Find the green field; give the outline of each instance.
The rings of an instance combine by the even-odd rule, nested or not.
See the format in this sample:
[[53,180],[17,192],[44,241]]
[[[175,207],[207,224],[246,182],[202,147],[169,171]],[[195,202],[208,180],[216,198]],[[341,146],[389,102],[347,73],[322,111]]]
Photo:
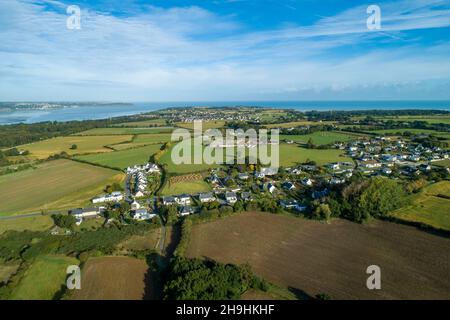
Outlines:
[[323,165],[328,163],[337,162],[344,162],[342,161],[352,162],[352,159],[345,156],[342,150],[334,149],[326,149],[322,150],[318,149],[309,149],[303,148],[298,146],[281,143],[280,146],[280,165],[286,167],[292,166],[298,163],[303,163],[307,161],[307,160],[314,161],[319,165]]
[[287,128],[303,126],[309,126],[326,125],[330,125],[336,123],[333,121],[321,121],[323,122],[315,121],[311,121],[306,120],[302,121],[298,121],[282,123],[277,123],[273,124],[265,125],[266,128]]
[[38,212],[42,210],[67,209],[87,205],[92,197],[102,193],[105,186],[114,182],[122,183],[125,175],[116,171],[68,160],[56,160],[43,163],[36,169],[31,169],[11,174],[0,176],[0,193],[4,199],[0,202],[0,215],[11,215],[30,212]]
[[355,135],[344,133],[329,131],[322,131],[320,132],[315,132],[311,134],[303,135],[280,135],[279,139],[280,141],[287,140],[291,140],[297,142],[303,143],[307,143],[311,138],[315,145],[323,145],[330,144],[338,142],[345,142],[350,140],[354,140],[358,138],[358,135]]
[[450,167],[450,159],[446,159],[444,160],[433,162],[433,165],[445,167]]
[[[223,128],[225,124],[225,121],[202,121],[202,130],[204,131],[208,129],[221,128]],[[194,123],[192,122],[179,122],[175,124],[177,125],[175,126],[179,127],[193,130],[194,128]]]
[[21,218],[4,220],[0,220],[0,234],[4,233],[4,232],[9,230],[22,231],[26,230],[35,231],[44,231],[50,229],[53,225],[53,219],[49,216],[36,216],[34,217],[25,217]]
[[[280,143],[279,148],[279,164],[285,167],[292,166],[299,163],[303,163],[307,161],[315,161],[318,165],[322,165],[333,162],[344,161],[352,162],[352,159],[345,156],[342,150],[334,149],[310,149],[299,147],[298,145],[290,144]],[[186,173],[203,171],[220,166],[219,164],[208,164],[204,163],[200,164],[174,164],[171,158],[174,145],[161,157],[160,162],[167,167],[166,168],[169,173],[183,174]],[[205,147],[203,147],[199,150],[197,150],[192,143],[191,156],[191,161],[196,154],[204,153]],[[226,159],[226,149],[223,148],[224,159]],[[271,155],[270,147],[268,154]]]
[[127,122],[114,125],[112,126],[117,127],[143,127],[158,126],[162,126],[166,125],[166,121],[163,119],[149,119],[151,120],[147,120],[132,122]]
[[110,167],[115,168],[122,169],[138,164],[144,164],[149,162],[150,156],[154,154],[160,150],[162,145],[158,144],[147,145],[147,146],[129,149],[120,151],[116,151],[104,154],[93,154],[75,157],[77,159]]
[[178,195],[187,193],[188,194],[194,194],[198,193],[211,191],[209,184],[202,180],[197,180],[195,181],[185,181],[173,184],[167,183],[161,193],[163,196],[172,195]]
[[432,130],[424,129],[415,129],[403,128],[400,128],[396,129],[391,129],[377,130],[369,131],[370,133],[385,134],[389,134],[394,135],[398,133],[410,132],[414,134],[431,134],[437,136],[444,137],[448,139],[450,139],[450,131],[449,133]]
[[[191,163],[187,164],[175,164],[172,160],[172,152],[177,144],[174,144],[166,151],[160,159],[160,163],[164,165],[166,169],[169,173],[180,174],[205,171],[209,169],[221,166],[217,164],[212,164],[210,165],[205,163],[195,164]],[[203,146],[200,149],[194,148],[194,143],[192,143],[191,148],[191,160],[197,155],[202,155],[205,148]]]
[[166,133],[162,134],[158,134],[154,133],[156,134],[141,134],[135,137],[133,141],[133,143],[145,144],[149,144],[164,143],[170,141],[171,141],[171,134]]
[[412,204],[397,211],[393,212],[393,216],[406,220],[424,223],[435,227],[450,230],[450,200],[442,197],[438,197],[438,195],[444,195],[450,198],[450,181],[442,181],[427,187],[418,194],[412,196]]
[[[43,159],[48,157],[51,155],[64,151],[71,155],[76,154],[107,152],[111,152],[111,149],[104,147],[109,144],[117,144],[123,142],[132,141],[132,135],[111,135],[109,136],[75,136],[59,137],[19,146],[18,150],[28,150],[30,153],[30,158],[34,158]],[[70,149],[73,144],[78,145],[75,150]]]
[[[415,116],[411,115],[399,116],[386,116],[374,117],[375,119],[380,120],[386,121],[391,120],[401,122],[407,122],[422,121],[426,122],[430,124],[442,123],[446,124],[450,124],[450,116],[447,114],[443,115],[433,115]],[[359,116],[355,117],[352,117],[353,120],[360,120],[365,118],[365,116]]]
[[156,127],[152,128],[128,127],[120,128],[122,127],[111,127],[109,128],[97,128],[84,131],[76,134],[76,136],[93,136],[116,135],[128,135],[145,134],[170,132],[174,129],[170,127]]
[[63,256],[49,255],[47,256],[41,256],[36,259],[28,270],[27,270],[18,284],[13,290],[9,299],[14,300],[52,300],[65,283],[66,275],[66,270],[69,265],[78,265],[78,259]]

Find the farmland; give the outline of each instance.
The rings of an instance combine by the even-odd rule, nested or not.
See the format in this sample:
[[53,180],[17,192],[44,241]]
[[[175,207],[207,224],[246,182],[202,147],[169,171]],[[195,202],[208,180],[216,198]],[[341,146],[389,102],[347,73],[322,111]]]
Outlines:
[[152,155],[159,151],[162,145],[156,144],[146,146],[119,151],[115,151],[107,154],[93,154],[75,157],[77,159],[85,161],[92,163],[103,165],[108,167],[122,169],[137,164],[144,164],[148,162],[151,155]]
[[283,123],[269,124],[264,126],[267,128],[287,128],[303,126],[308,126],[327,125],[331,125],[335,123],[336,122],[330,121],[322,122],[314,121],[310,121],[304,120],[306,121],[299,121]]
[[[202,121],[202,130],[204,131],[210,129],[220,128],[224,127],[225,123],[225,121]],[[175,124],[177,127],[184,128],[192,130],[194,129],[194,123],[192,122],[179,122]]]
[[146,286],[146,276],[148,268],[147,264],[142,260],[126,257],[101,257],[99,258],[90,258],[83,267],[81,280],[82,286],[81,290],[76,290],[71,298],[75,300],[139,300],[144,298]]
[[122,182],[124,178],[124,174],[112,170],[89,165],[68,160],[55,160],[40,165],[35,169],[31,169],[11,174],[0,176],[0,191],[6,201],[0,201],[0,215],[8,215],[29,212],[37,212],[41,210],[64,209],[80,206],[87,203],[92,197],[101,193],[105,186],[114,182]]
[[50,229],[53,225],[53,219],[49,216],[35,216],[33,217],[25,217],[18,219],[0,220],[0,235],[8,230],[25,231],[23,230],[38,231],[44,231]]
[[314,145],[323,145],[330,144],[338,142],[344,142],[356,139],[358,136],[356,135],[337,132],[323,131],[319,132],[315,132],[311,134],[303,135],[280,135],[279,139],[280,141],[285,140],[291,140],[297,142],[303,143],[307,143],[311,138]]
[[[432,235],[411,227],[380,221],[375,221],[368,225],[362,225],[342,220],[334,220],[329,224],[282,215],[252,212],[194,226],[187,253],[188,257],[203,257],[210,258],[223,262],[239,264],[249,263],[257,274],[278,285],[295,290],[301,290],[312,296],[321,293],[326,293],[335,299],[450,299],[450,286],[448,282],[450,266],[449,239]],[[366,287],[366,267],[374,264],[381,266],[383,290],[368,291]]]
[[136,135],[141,134],[164,133],[170,132],[174,129],[170,127],[150,127],[146,128],[136,127],[111,127],[109,128],[99,128],[87,130],[76,134],[78,136],[94,136],[117,135]]
[[[408,116],[403,115],[401,116],[393,116],[373,117],[376,119],[385,121],[389,120],[401,122],[407,122],[422,121],[426,122],[430,124],[442,123],[446,124],[450,124],[450,117],[447,115],[438,115],[432,116],[434,115],[414,116]],[[357,116],[359,117],[354,117],[351,119],[358,120],[365,118],[364,116]]]
[[162,191],[162,195],[177,195],[185,193],[191,194],[195,194],[197,193],[210,191],[211,189],[208,183],[205,182],[200,175],[187,175],[181,176],[173,177],[169,180]]
[[[301,163],[308,161],[314,161],[319,165],[321,165],[333,162],[344,161],[353,161],[344,155],[342,150],[334,149],[309,149],[300,147],[297,145],[280,143],[279,148],[279,157],[280,165],[286,167]],[[169,173],[181,174],[204,171],[221,165],[217,164],[208,164],[204,162],[200,164],[194,164],[192,160],[192,164],[182,164],[176,165],[172,160],[172,154],[173,146],[168,150],[167,150],[161,158],[161,163],[165,165]],[[191,145],[191,159],[195,159],[194,156],[204,152],[205,148],[204,146],[200,149],[194,148],[194,144]],[[227,151],[223,148],[224,159],[228,159],[226,155]],[[269,155],[271,155],[271,148],[277,148],[273,145],[269,147]]]
[[[131,135],[114,135],[112,136],[73,136],[59,137],[24,145],[18,147],[19,150],[28,150],[30,153],[30,158],[44,159],[54,154],[61,153],[62,151],[66,152],[70,155],[76,154],[93,153],[109,152],[112,150],[104,146],[108,144],[114,144],[131,141],[132,137]],[[77,148],[72,150],[71,146],[75,144]]]
[[334,149],[308,149],[293,145],[280,143],[280,165],[287,167],[300,163],[306,162],[307,160],[314,161],[319,165],[335,162],[339,162],[346,161],[353,162],[349,157],[344,156],[342,150]]
[[372,133],[383,134],[387,134],[396,135],[394,134],[409,132],[413,134],[430,134],[441,137],[446,137],[444,138],[450,139],[450,133],[442,132],[433,130],[425,129],[412,129],[406,128],[402,129],[401,128],[397,129],[390,129],[378,130],[368,131]]
[[78,265],[78,259],[68,257],[49,255],[47,256],[40,256],[32,263],[31,267],[27,270],[9,298],[15,300],[49,300],[53,299],[58,292],[65,283],[66,275],[66,270],[69,265]]
[[152,119],[148,120],[139,121],[131,122],[127,122],[114,125],[112,126],[117,127],[145,127],[164,126],[166,123],[167,122],[163,119]]
[[393,213],[394,216],[404,220],[424,223],[435,227],[450,230],[450,181],[442,181],[427,187],[418,194],[412,196],[412,204]]
[[[203,161],[199,164],[194,164],[193,161],[190,163],[175,164],[172,160],[172,152],[177,144],[175,144],[165,152],[162,156],[160,160],[161,164],[165,165],[166,169],[169,173],[178,174],[184,174],[194,172],[199,172],[203,171],[220,166],[221,165],[215,164],[210,165],[203,162]],[[191,159],[203,152],[204,148],[203,146],[199,149],[195,148],[193,142],[191,145]],[[189,145],[185,144],[186,148]],[[180,143],[185,143],[184,141]]]

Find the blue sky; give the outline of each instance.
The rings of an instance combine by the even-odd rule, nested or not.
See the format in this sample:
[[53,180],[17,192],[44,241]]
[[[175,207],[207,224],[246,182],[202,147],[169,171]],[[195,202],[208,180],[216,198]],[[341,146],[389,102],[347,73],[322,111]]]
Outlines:
[[[5,101],[94,101],[210,101],[241,100],[345,100],[450,99],[450,1],[422,0],[382,1],[367,2],[347,0],[198,0],[194,1],[168,0],[145,1],[141,0],[0,0],[0,100]],[[381,8],[381,30],[368,30],[366,23],[368,16],[366,8],[373,3]],[[71,30],[66,27],[68,5],[78,5],[81,10],[81,30]]]

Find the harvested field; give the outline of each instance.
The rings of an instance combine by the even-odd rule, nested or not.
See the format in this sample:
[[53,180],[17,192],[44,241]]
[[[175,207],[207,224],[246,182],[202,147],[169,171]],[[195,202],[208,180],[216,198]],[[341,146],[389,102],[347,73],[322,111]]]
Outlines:
[[[67,152],[69,155],[93,153],[105,153],[113,151],[110,148],[104,147],[109,144],[116,144],[131,141],[132,137],[131,135],[111,135],[109,136],[71,136],[54,138],[28,144],[17,147],[20,150],[28,150],[30,153],[29,158],[42,159],[48,158],[49,156],[63,152]],[[71,149],[72,145],[76,145],[77,149]]]
[[[450,299],[450,239],[429,234],[411,227],[387,222],[375,221],[368,225],[361,225],[343,220],[334,220],[329,224],[282,215],[252,212],[242,214],[213,222],[194,226],[187,255],[191,257],[208,257],[219,261],[238,264],[249,263],[257,274],[274,283],[294,291],[303,292],[311,296],[321,293],[329,294],[333,299]],[[370,265],[377,265],[381,267],[382,290],[367,290],[366,285],[366,268]]]
[[11,174],[0,176],[0,191],[4,198],[9,200],[0,202],[0,215],[12,215],[22,213],[38,212],[42,210],[51,210],[64,209],[87,205],[92,197],[101,193],[105,186],[114,182],[122,183],[125,175],[116,171],[69,160],[56,160],[54,161],[49,161],[39,165],[36,169],[30,169]]
[[144,296],[146,287],[145,282],[148,267],[145,261],[127,257],[102,257],[98,258],[91,258],[87,261],[82,270],[81,285],[81,290],[77,290],[71,298],[75,300],[141,300]]

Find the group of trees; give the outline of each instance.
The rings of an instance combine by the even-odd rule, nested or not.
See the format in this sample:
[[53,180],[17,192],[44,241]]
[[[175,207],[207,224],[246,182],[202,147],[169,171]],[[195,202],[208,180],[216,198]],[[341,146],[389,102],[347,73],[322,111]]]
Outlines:
[[182,257],[176,257],[171,261],[168,279],[164,287],[164,298],[171,300],[212,300],[239,299],[244,292],[252,288],[265,291],[269,290],[269,285],[262,279],[255,276],[248,265],[240,266],[219,263],[214,261],[197,259],[189,259]]
[[[381,217],[386,216],[392,211],[405,205],[407,201],[407,194],[402,185],[395,181],[387,178],[379,177],[375,177],[368,180],[358,179],[347,186],[340,192],[334,192],[327,201],[330,210],[333,216],[341,217],[358,222],[363,222],[372,217]],[[327,215],[323,211],[328,209],[319,207],[318,214]]]
[[61,228],[63,228],[72,229],[74,226],[76,222],[75,216],[71,215],[55,214],[57,215],[52,215],[52,219],[53,219],[55,225]]

